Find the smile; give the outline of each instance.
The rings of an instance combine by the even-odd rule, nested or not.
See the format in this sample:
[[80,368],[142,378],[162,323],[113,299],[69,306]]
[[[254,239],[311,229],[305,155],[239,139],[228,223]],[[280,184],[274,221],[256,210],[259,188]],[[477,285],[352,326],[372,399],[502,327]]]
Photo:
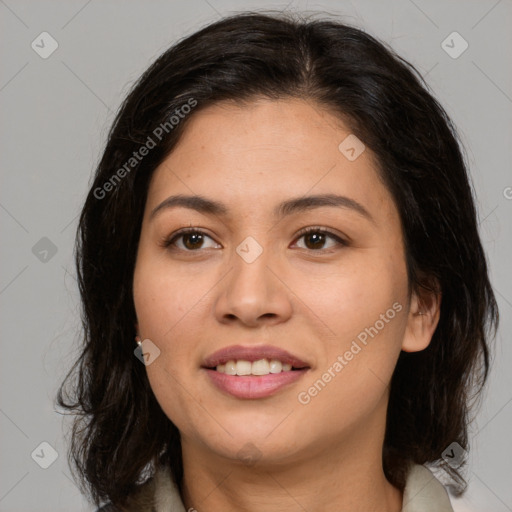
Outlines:
[[278,347],[270,345],[254,345],[235,345],[226,347],[213,353],[203,361],[202,370],[206,372],[210,382],[219,390],[226,394],[242,399],[257,399],[271,396],[300,379],[310,368],[309,364],[298,357]]
[[244,359],[236,361],[234,360],[227,361],[225,364],[217,365],[215,371],[229,375],[246,376],[250,375],[257,376],[272,374],[277,374],[283,372],[292,370],[292,365],[289,363],[284,363],[276,359],[262,359],[252,362]]

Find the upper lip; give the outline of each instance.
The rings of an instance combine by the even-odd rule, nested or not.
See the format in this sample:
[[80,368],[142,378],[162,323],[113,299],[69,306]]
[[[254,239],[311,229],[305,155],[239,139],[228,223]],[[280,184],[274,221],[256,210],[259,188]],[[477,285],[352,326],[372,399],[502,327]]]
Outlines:
[[230,360],[246,360],[252,362],[262,359],[275,359],[285,363],[289,363],[295,368],[301,368],[310,367],[307,363],[285,350],[269,345],[251,346],[233,345],[216,351],[204,359],[202,366],[206,368],[212,368],[225,363]]

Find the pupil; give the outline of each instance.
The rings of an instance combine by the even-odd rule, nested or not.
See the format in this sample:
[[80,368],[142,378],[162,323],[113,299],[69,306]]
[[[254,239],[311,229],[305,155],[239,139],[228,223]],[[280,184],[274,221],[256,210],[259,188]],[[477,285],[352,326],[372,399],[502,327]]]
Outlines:
[[[190,249],[198,248],[196,244],[201,244],[202,240],[202,235],[198,233],[193,233],[191,234],[186,234],[184,238],[185,240],[185,246]],[[192,241],[191,243],[187,243],[187,240]]]
[[306,245],[310,248],[317,248],[322,246],[324,242],[325,234],[321,233],[311,233],[306,236],[306,240],[313,240],[313,247],[309,247],[309,246],[306,241]]

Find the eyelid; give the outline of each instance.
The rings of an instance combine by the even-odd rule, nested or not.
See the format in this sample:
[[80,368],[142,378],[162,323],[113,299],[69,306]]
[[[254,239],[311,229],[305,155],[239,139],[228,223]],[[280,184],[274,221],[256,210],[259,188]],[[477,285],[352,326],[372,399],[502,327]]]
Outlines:
[[[339,246],[348,246],[349,242],[339,235],[327,228],[319,226],[309,226],[301,229],[294,237],[294,243],[303,236],[312,233],[322,233],[335,240]],[[168,248],[181,236],[191,233],[200,234],[209,238],[219,245],[222,245],[217,242],[201,228],[192,226],[189,226],[172,233],[169,237],[164,237],[164,238],[161,244],[163,247]],[[305,249],[313,252],[317,252],[319,253],[331,251],[336,248],[331,248],[327,249],[320,249],[316,250],[310,249]],[[192,253],[201,251],[201,249],[184,251]]]
[[[304,228],[299,231],[295,237],[295,241],[307,234],[312,233],[321,233],[326,235],[334,239],[338,245],[343,246],[349,246],[349,241],[333,231],[327,228],[319,226],[310,226]],[[326,252],[331,251],[335,248],[328,249],[310,250],[313,252]]]
[[[168,248],[181,236],[191,233],[200,234],[214,240],[217,245],[218,243],[209,234],[205,232],[203,228],[196,227],[192,226],[188,226],[190,227],[183,228],[173,233],[169,236],[164,237],[161,244],[163,247]],[[200,250],[194,251],[190,250],[185,252],[197,252]]]

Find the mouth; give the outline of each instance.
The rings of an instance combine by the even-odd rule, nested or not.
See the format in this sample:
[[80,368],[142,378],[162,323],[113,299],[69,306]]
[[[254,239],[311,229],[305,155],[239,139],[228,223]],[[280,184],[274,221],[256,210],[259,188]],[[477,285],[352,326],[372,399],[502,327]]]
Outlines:
[[242,377],[249,376],[262,376],[272,374],[279,374],[283,372],[296,371],[308,368],[307,365],[299,366],[294,366],[290,363],[275,359],[269,359],[263,358],[252,362],[248,360],[241,359],[237,360],[232,359],[225,362],[214,367],[207,367],[207,369],[216,371],[223,374]]
[[207,374],[211,382],[222,392],[241,399],[254,399],[267,397],[275,394],[279,391],[300,379],[310,368],[308,364],[286,351],[272,346],[247,347],[239,346],[232,346],[216,352],[207,357],[203,363],[202,368]]

